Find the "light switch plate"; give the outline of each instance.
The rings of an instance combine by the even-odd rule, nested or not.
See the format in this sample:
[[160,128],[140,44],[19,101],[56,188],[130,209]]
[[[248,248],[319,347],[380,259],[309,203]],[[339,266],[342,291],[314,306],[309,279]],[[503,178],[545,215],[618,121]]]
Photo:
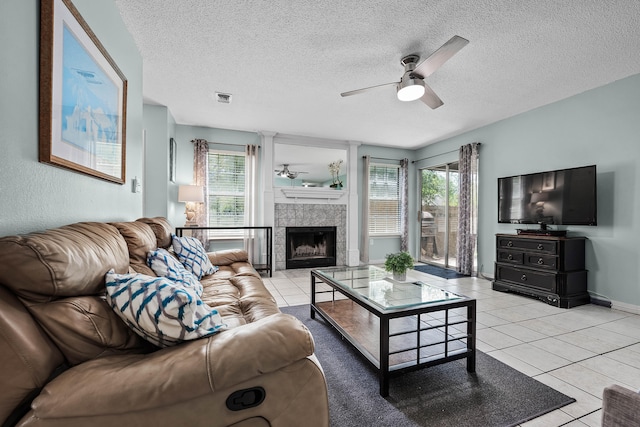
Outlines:
[[132,180],[132,192],[135,193],[140,193],[142,188],[142,185],[140,179],[139,181],[137,177],[134,177]]

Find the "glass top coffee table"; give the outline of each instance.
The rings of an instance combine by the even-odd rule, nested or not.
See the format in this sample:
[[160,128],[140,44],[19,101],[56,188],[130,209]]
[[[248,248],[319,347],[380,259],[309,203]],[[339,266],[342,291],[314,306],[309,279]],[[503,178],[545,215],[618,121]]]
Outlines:
[[311,318],[315,318],[316,313],[328,322],[364,356],[378,370],[381,396],[389,396],[389,377],[409,371],[465,358],[467,372],[475,372],[476,300],[437,287],[423,282],[394,282],[383,269],[373,266],[351,267],[322,268],[311,270]]

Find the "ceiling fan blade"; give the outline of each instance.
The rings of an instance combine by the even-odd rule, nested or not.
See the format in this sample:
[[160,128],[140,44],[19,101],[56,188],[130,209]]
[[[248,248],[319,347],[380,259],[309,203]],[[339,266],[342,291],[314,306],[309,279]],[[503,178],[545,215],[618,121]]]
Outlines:
[[443,105],[443,102],[431,88],[425,83],[425,94],[419,99],[432,109],[435,109]]
[[461,49],[469,43],[469,41],[459,36],[455,35],[431,55],[423,61],[414,69],[413,73],[421,76],[425,78],[432,74]]
[[341,94],[342,97],[350,96],[362,93],[368,91],[388,86],[398,86],[396,85],[400,82],[395,82],[391,83],[388,83],[374,86],[355,90],[342,93]]

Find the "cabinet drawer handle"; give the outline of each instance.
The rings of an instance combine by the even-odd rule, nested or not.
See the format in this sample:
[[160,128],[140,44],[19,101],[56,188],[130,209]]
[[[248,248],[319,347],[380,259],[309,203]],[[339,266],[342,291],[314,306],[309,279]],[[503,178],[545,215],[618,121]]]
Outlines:
[[545,247],[541,244],[538,244],[537,249],[539,250],[543,250],[544,248]]
[[544,264],[544,260],[541,258],[539,258],[537,262],[538,265],[542,265]]
[[527,281],[527,277],[526,274],[522,274],[521,279],[523,281]]
[[511,254],[509,254],[507,258],[509,259],[507,260],[513,260],[513,255]]
[[512,241],[508,241],[507,244],[508,247],[512,247],[513,246],[513,242]]

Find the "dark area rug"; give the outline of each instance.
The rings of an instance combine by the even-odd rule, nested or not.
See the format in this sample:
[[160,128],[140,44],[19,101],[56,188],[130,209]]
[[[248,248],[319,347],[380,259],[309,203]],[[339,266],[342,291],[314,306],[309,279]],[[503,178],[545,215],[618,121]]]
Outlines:
[[447,269],[442,267],[426,264],[422,265],[415,265],[414,268],[415,270],[447,279],[459,278],[462,277],[469,277],[459,273],[453,270]]
[[292,314],[303,322],[314,336],[317,356],[324,370],[328,385],[331,427],[366,426],[454,426],[458,427],[497,426],[513,426],[571,403],[575,400],[513,369],[499,361],[478,351],[474,375],[466,372],[466,361],[456,361],[408,373],[391,379],[389,397],[380,397],[377,374],[363,357],[327,323],[318,316],[313,321],[310,317],[309,305],[280,308],[285,313]]

